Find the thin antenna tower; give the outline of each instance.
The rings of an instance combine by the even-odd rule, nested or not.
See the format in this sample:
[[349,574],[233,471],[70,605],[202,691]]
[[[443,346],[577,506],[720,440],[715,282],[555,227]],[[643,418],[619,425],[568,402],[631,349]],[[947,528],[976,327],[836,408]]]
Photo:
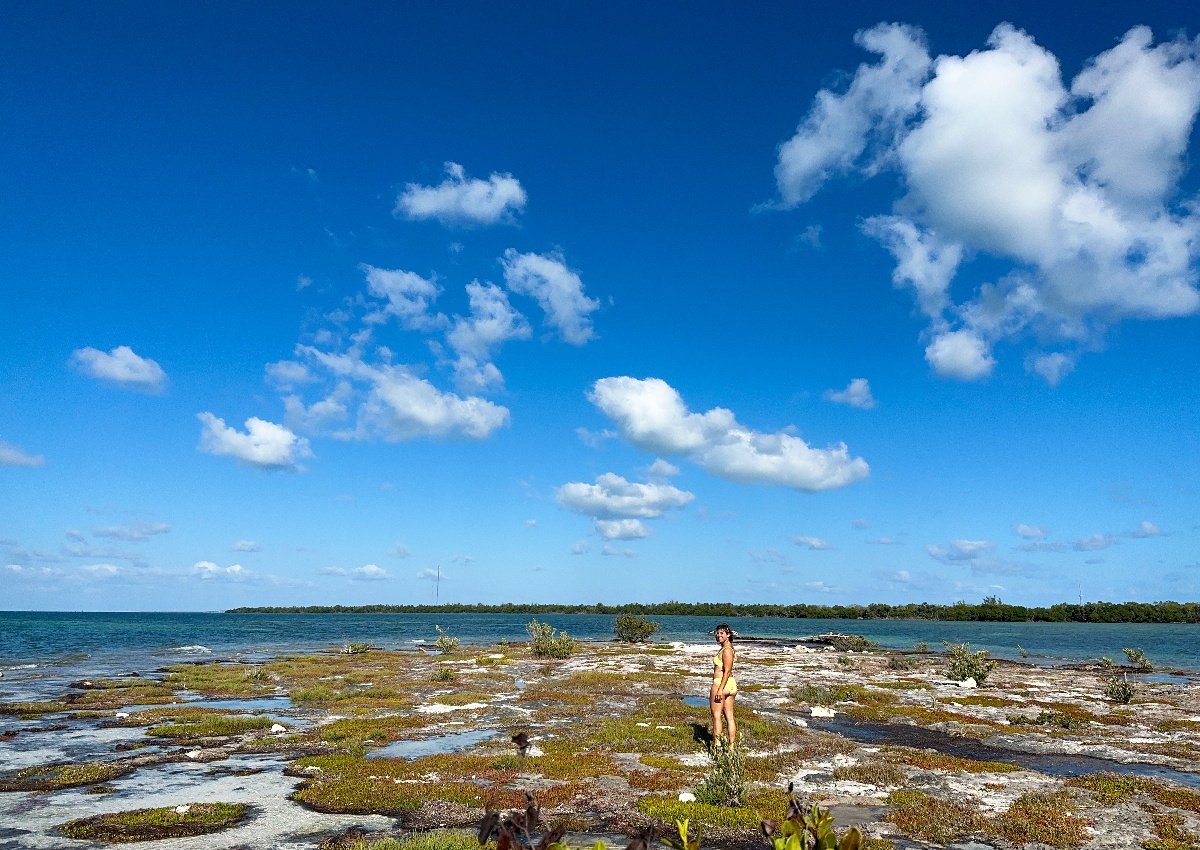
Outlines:
[[440,600],[440,565],[438,565],[437,570],[437,578],[435,584],[435,604]]

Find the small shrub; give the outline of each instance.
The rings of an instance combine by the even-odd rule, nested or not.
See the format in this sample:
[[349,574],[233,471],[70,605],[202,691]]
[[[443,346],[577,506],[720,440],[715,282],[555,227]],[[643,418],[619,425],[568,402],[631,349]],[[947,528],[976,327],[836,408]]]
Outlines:
[[1148,672],[1154,669],[1153,665],[1146,657],[1143,649],[1124,648],[1123,651],[1130,663],[1142,670]]
[[853,666],[853,661],[849,658],[845,656],[838,656],[838,663],[842,666]]
[[987,824],[987,819],[979,809],[968,801],[937,798],[917,790],[893,791],[887,799],[890,810],[883,818],[895,824],[914,838],[946,844],[972,834],[981,832]]
[[972,677],[981,686],[993,670],[998,666],[996,661],[989,659],[989,652],[985,650],[972,653],[969,649],[969,643],[954,645],[944,640],[943,645],[947,647],[949,655],[948,664],[948,675],[950,679],[958,682]]
[[526,629],[531,639],[530,652],[537,657],[567,658],[574,652],[576,640],[569,637],[566,631],[558,631],[546,623],[541,623],[534,618],[527,624]]
[[905,671],[914,669],[917,665],[914,660],[902,655],[891,655],[888,660],[887,667],[893,670],[900,670]]
[[1136,692],[1136,685],[1125,678],[1118,678],[1113,676],[1106,679],[1103,691],[1105,697],[1111,701],[1123,704],[1128,704],[1132,699]]
[[451,654],[459,647],[460,643],[458,638],[450,635],[438,625],[434,626],[439,635],[433,645],[443,654]]
[[341,648],[341,653],[351,655],[360,654],[380,648],[370,642],[348,642]]
[[829,637],[828,644],[840,651],[855,651],[860,652],[877,648],[881,645],[876,641],[871,640],[862,635],[834,635]]
[[930,649],[928,642],[922,641],[918,641],[914,643],[913,648],[914,651],[920,653],[928,653]]
[[614,625],[614,632],[619,641],[633,643],[644,642],[661,629],[657,622],[647,621],[644,615],[635,615],[624,611],[616,617]]
[[695,791],[697,802],[720,806],[740,806],[747,787],[745,776],[745,760],[743,751],[735,745],[730,745],[726,739],[720,737],[711,744],[709,752],[713,765],[709,773]]
[[433,680],[437,682],[450,682],[455,681],[456,677],[454,670],[449,667],[442,665],[433,677]]

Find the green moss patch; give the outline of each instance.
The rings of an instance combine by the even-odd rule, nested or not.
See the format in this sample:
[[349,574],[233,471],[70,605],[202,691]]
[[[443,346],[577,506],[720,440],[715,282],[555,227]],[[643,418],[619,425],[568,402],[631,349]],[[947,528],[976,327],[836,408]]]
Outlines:
[[71,821],[58,828],[64,835],[72,839],[114,842],[131,842],[188,837],[213,833],[238,825],[250,817],[250,807],[244,804],[218,803],[198,803],[185,806],[142,809],[101,815]]
[[493,806],[524,807],[522,796],[517,790],[498,799],[497,793],[473,780],[453,778],[466,776],[495,783],[512,781],[515,772],[492,770],[486,757],[457,757],[446,755],[408,761],[401,759],[369,759],[353,756],[320,756],[302,759],[290,766],[287,773],[308,777],[292,798],[314,810],[327,813],[396,815],[417,810],[426,800],[439,799],[474,807]]
[[172,738],[226,737],[271,727],[275,721],[266,716],[217,715],[208,716],[189,722],[154,727],[147,730],[146,734],[150,736]]
[[1087,830],[1091,822],[1076,816],[1076,808],[1068,793],[1062,791],[1055,793],[1028,793],[1018,798],[1006,812],[993,820],[989,829],[989,834],[1002,838],[1018,846],[1036,842],[1058,848],[1075,848],[1087,843],[1090,837]]
[[1108,806],[1124,803],[1143,793],[1158,803],[1177,809],[1200,813],[1200,792],[1164,784],[1148,778],[1102,772],[1066,780],[1066,785],[1081,788],[1091,792],[1097,803]]
[[716,806],[698,802],[682,803],[674,796],[648,794],[638,801],[638,809],[645,815],[665,822],[673,827],[676,821],[689,820],[692,825],[702,825],[732,829],[744,829],[757,830],[762,819],[780,819],[786,811],[788,800],[786,792],[774,790],[752,792],[741,807]]
[[51,791],[67,788],[101,783],[131,773],[134,768],[126,764],[100,763],[83,763],[81,764],[63,764],[29,767],[4,776],[0,778],[0,791]]
[[910,790],[893,791],[886,799],[890,810],[883,818],[895,824],[906,833],[915,838],[945,844],[975,834],[983,833],[988,821],[987,817],[971,802],[934,797],[920,791]]
[[883,762],[869,762],[854,765],[838,767],[832,773],[833,779],[857,782],[878,787],[894,787],[903,785],[905,780],[904,770],[894,764]]
[[990,761],[980,761],[947,755],[931,750],[915,750],[897,748],[886,751],[884,756],[887,760],[927,770],[935,770],[955,773],[959,772],[974,773],[998,773],[1015,772],[1021,770],[1019,766],[1009,763]]
[[69,706],[63,702],[53,701],[55,702],[28,702],[0,703],[0,715],[15,716],[22,718],[33,718],[45,714],[63,712],[69,710]]
[[475,832],[462,830],[439,830],[424,832],[415,832],[399,838],[387,837],[373,839],[369,837],[357,837],[346,840],[335,840],[322,845],[322,850],[481,850]]

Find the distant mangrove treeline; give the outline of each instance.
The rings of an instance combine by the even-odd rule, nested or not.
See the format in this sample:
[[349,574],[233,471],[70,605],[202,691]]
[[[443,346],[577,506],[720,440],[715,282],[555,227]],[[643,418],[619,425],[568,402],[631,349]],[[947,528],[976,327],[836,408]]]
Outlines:
[[959,603],[944,605],[926,603],[895,605],[876,603],[868,605],[846,605],[698,603],[668,602],[651,604],[595,605],[525,604],[508,603],[497,605],[474,604],[327,606],[248,607],[232,609],[225,613],[304,614],[431,614],[600,614],[685,615],[722,618],[757,617],[812,619],[873,619],[1020,622],[1031,621],[1105,623],[1200,623],[1200,603],[1158,602],[1150,603],[1128,602],[1123,603],[1089,602],[1080,604],[1060,603],[1045,608],[1005,604],[998,600],[986,600],[980,604]]

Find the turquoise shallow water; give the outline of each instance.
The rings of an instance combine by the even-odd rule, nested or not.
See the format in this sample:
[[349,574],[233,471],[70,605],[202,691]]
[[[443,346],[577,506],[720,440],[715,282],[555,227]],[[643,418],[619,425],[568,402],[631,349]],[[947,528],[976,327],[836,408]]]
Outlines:
[[[467,643],[526,640],[525,624],[533,617],[527,614],[283,614],[1,612],[0,617],[0,670],[16,671],[34,664],[49,678],[95,676],[152,668],[183,660],[222,657],[245,659],[335,647],[350,641],[370,641],[386,648],[411,648],[437,639],[436,624]],[[917,621],[733,618],[730,625],[743,636],[798,638],[829,631],[863,634],[890,648],[908,649],[921,640],[938,650],[943,640],[988,650],[998,657],[1019,659],[1023,647],[1032,662],[1051,663],[1109,657],[1123,662],[1122,647],[1141,648],[1157,667],[1200,672],[1200,625],[1157,624],[1000,623]],[[614,618],[610,615],[548,615],[538,618],[583,640],[611,639]],[[688,616],[652,617],[663,628],[655,640],[707,642],[714,619]],[[18,676],[9,674],[0,684],[2,692]]]

